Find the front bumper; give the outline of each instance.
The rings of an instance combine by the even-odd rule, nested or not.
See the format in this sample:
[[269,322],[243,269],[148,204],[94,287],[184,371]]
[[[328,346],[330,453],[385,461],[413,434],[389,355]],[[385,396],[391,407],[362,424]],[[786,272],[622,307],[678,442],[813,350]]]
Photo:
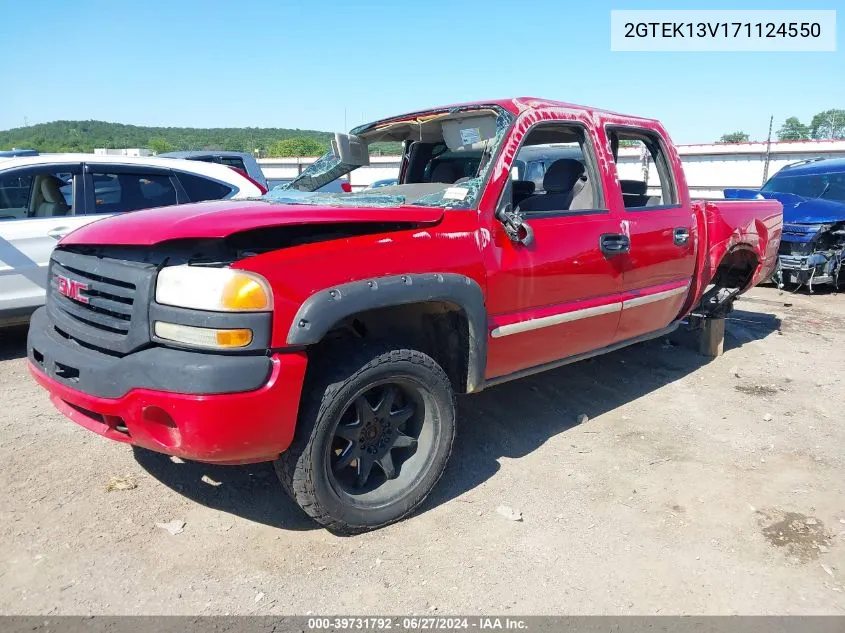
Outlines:
[[[82,347],[57,335],[49,323],[42,322],[43,310],[39,310],[32,322],[28,339],[29,369],[35,379],[49,392],[51,401],[67,417],[86,428],[108,438],[191,460],[218,463],[246,463],[272,460],[289,447],[293,438],[307,361],[304,353],[276,354],[270,357],[249,357],[268,363],[259,383],[250,389],[222,393],[225,375],[230,377],[230,384],[245,384],[236,372],[243,371],[243,357],[180,351],[177,357],[150,355],[156,348],[117,358]],[[191,376],[168,384],[179,373]],[[92,390],[114,392],[113,397],[91,392]],[[136,380],[136,385],[123,389],[129,380]],[[192,390],[186,393],[174,388],[187,386]]]
[[807,254],[780,254],[778,260],[778,266],[775,277],[779,284],[788,283],[815,285],[831,284],[837,280],[840,264],[841,255],[819,252]]

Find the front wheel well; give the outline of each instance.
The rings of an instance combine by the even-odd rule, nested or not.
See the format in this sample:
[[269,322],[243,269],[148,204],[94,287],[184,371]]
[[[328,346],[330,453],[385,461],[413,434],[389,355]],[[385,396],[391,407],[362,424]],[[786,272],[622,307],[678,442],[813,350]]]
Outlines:
[[415,349],[428,355],[440,365],[448,376],[456,393],[468,392],[468,373],[470,358],[470,329],[467,314],[461,306],[447,301],[434,300],[378,308],[364,311],[346,317],[333,325],[321,341],[307,348],[309,356],[329,357],[338,343],[346,344],[359,340],[363,343],[367,341],[391,341],[402,347]]

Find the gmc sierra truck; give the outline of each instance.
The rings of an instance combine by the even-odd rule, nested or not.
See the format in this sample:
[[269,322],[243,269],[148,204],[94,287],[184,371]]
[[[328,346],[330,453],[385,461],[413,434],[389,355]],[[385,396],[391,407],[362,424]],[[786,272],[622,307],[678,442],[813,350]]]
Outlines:
[[[455,434],[455,393],[474,393],[493,385],[667,334],[691,313],[702,319],[724,316],[737,295],[770,276],[776,264],[782,223],[781,203],[769,200],[691,201],[678,155],[659,122],[536,98],[519,98],[436,108],[381,120],[335,136],[332,149],[289,184],[257,200],[207,202],[138,212],[93,223],[66,236],[52,254],[47,305],[33,315],[28,340],[29,368],[59,410],[78,424],[108,438],[192,460],[230,465],[273,460],[283,486],[309,516],[338,533],[361,532],[404,518],[418,507],[444,471]],[[369,144],[401,142],[401,170],[396,185],[352,193],[325,193],[320,187],[369,162]],[[617,160],[619,144],[642,147],[644,162],[631,167]]]

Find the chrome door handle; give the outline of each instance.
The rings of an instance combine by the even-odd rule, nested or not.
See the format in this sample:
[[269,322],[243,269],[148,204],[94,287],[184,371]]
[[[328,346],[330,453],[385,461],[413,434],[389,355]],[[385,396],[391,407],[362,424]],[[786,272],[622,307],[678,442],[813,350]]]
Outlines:
[[69,233],[72,229],[71,227],[63,226],[61,227],[57,227],[48,231],[47,235],[57,240],[61,239]]
[[685,246],[688,244],[690,236],[690,231],[686,228],[680,227],[674,229],[673,234],[673,241],[675,245],[680,246]]

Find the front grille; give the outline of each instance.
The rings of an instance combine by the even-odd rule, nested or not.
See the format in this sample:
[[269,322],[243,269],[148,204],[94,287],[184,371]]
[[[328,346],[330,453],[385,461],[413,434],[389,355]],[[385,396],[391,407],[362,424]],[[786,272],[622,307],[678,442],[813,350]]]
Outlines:
[[788,270],[801,270],[806,268],[806,257],[781,255],[779,259],[781,268]]
[[[73,318],[94,328],[126,335],[130,329],[136,289],[135,284],[84,271],[68,266],[64,266],[56,262],[52,269],[52,284],[59,308]],[[60,277],[80,282],[87,287],[79,292],[81,300],[75,300],[59,293],[58,282]]]
[[48,312],[55,327],[63,335],[83,345],[111,353],[126,354],[149,343],[148,309],[156,270],[152,264],[114,259],[57,249],[52,256],[49,275]]

